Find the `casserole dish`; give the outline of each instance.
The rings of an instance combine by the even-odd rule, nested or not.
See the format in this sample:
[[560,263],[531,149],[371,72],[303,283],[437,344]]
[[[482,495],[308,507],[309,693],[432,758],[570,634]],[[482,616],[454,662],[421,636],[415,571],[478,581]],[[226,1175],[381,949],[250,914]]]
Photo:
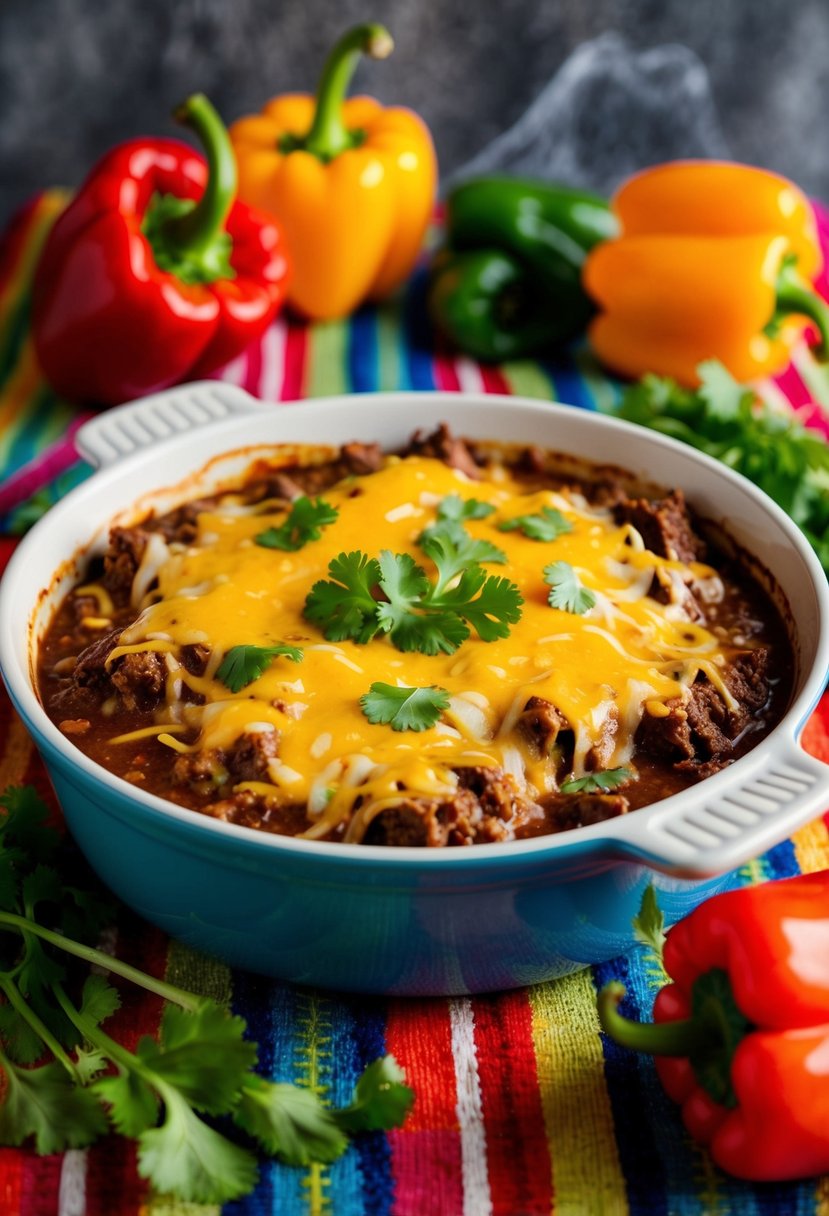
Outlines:
[[[730,881],[729,872],[818,814],[829,794],[829,769],[800,750],[797,736],[822,689],[829,663],[829,589],[813,552],[781,511],[749,483],[690,448],[616,420],[546,403],[471,394],[371,394],[274,408],[226,384],[193,384],[111,411],[81,428],[77,446],[99,472],[55,507],[21,544],[0,587],[0,662],[13,700],[42,753],[72,833],[102,879],[142,915],[194,947],[220,955],[231,963],[297,982],[368,992],[446,994],[485,991],[537,982],[620,953],[632,943],[631,921],[647,881],[655,881],[669,923]],[[323,843],[265,834],[181,808],[128,784],[88,760],[47,718],[33,689],[33,669],[39,642],[58,602],[76,579],[85,553],[102,549],[113,516],[126,519],[151,503],[160,513],[201,492],[208,492],[250,463],[255,445],[372,439],[390,448],[402,445],[414,427],[433,428],[443,420],[462,436],[544,446],[628,469],[637,478],[683,489],[700,515],[723,527],[738,546],[760,557],[789,621],[797,669],[791,706],[772,733],[734,764],[690,789],[630,815],[558,835],[464,849],[437,850]]]

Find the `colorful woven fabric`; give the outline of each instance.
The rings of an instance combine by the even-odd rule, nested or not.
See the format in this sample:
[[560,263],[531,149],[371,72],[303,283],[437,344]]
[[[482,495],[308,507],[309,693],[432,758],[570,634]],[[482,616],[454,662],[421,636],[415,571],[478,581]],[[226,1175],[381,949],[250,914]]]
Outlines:
[[[261,1046],[260,1066],[270,1077],[316,1086],[335,1103],[345,1103],[364,1064],[388,1050],[402,1063],[418,1099],[402,1130],[366,1134],[334,1165],[296,1169],[264,1161],[259,1186],[249,1198],[221,1208],[222,1216],[493,1216],[664,1214],[790,1213],[829,1216],[829,1177],[785,1185],[753,1185],[726,1178],[690,1140],[656,1079],[652,1063],[618,1049],[598,1033],[594,989],[610,978],[621,978],[628,989],[625,1013],[646,1019],[663,976],[644,950],[538,988],[483,997],[422,1000],[349,997],[304,990],[239,972],[189,951],[124,911],[118,927],[116,950],[149,971],[231,1002]],[[360,312],[348,322],[309,327],[283,320],[221,376],[273,401],[344,392],[407,388],[513,392],[603,410],[619,393],[581,349],[567,363],[515,363],[491,370],[435,350],[422,309],[422,278],[416,276],[400,303]],[[89,471],[76,461],[71,436],[86,414],[56,399],[38,378],[28,335],[28,285],[37,247],[63,200],[52,193],[41,196],[18,220],[0,256],[0,506],[7,536],[0,538],[0,568],[14,549],[12,538]],[[220,1216],[217,1206],[189,1205],[151,1195],[136,1173],[133,1149],[115,1135],[89,1149],[41,1159],[25,1150],[0,1149],[0,1214],[8,1216]],[[822,818],[743,869],[745,883],[829,866],[829,828]],[[30,781],[54,804],[45,773],[4,694],[0,698],[0,787]],[[828,433],[827,413],[811,399],[825,394],[822,377],[804,347],[792,368],[761,391],[782,408],[803,407],[804,420]],[[159,999],[134,993],[109,1025],[130,1046],[159,1023]],[[808,750],[829,761],[829,694],[806,729]]]

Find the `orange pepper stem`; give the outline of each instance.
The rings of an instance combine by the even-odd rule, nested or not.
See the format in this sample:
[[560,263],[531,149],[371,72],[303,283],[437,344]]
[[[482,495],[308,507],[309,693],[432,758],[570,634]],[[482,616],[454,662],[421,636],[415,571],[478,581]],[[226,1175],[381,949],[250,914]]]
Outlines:
[[820,334],[820,344],[818,352],[822,358],[829,358],[829,305],[797,271],[794,261],[787,258],[783,263],[779,272],[776,287],[776,308],[772,321],[773,325],[787,315],[807,316],[816,326]]
[[363,137],[362,133],[351,131],[344,124],[342,114],[343,103],[354,72],[361,55],[365,54],[375,59],[384,59],[393,51],[394,43],[387,29],[379,24],[369,23],[354,27],[339,40],[331,51],[324,67],[316,93],[316,107],[313,122],[306,137],[291,140],[291,149],[302,148],[326,162],[360,143]]

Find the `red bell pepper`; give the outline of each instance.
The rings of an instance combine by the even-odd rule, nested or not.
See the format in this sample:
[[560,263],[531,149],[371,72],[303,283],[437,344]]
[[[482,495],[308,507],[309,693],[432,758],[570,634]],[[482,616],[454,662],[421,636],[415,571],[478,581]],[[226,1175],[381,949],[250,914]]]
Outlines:
[[721,894],[707,901],[668,932],[663,963],[673,982],[658,993],[652,1026],[631,1022],[617,1012],[625,987],[613,981],[598,996],[600,1022],[606,1033],[618,1043],[657,1055],[656,1066],[666,1092],[682,1106],[683,1120],[691,1135],[708,1146],[715,1162],[734,1176],[759,1181],[780,1181],[829,1172],[829,870]]
[[284,299],[288,265],[279,230],[274,220],[235,200],[237,176],[233,150],[221,119],[207,98],[198,93],[185,102],[176,117],[193,128],[206,148],[207,161],[187,145],[174,139],[133,140],[119,145],[103,157],[50,232],[34,280],[32,328],[37,358],[47,379],[60,395],[101,404],[114,404],[210,372],[238,354],[267,328]]

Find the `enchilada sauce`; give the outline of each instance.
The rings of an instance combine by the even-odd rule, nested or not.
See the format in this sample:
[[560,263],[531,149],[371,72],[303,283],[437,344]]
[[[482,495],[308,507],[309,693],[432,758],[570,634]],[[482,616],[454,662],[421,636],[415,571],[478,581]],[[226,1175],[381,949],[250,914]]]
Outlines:
[[[136,787],[217,818],[274,833],[392,845],[452,846],[515,839],[579,828],[649,805],[712,775],[755,745],[783,715],[790,696],[794,661],[783,622],[769,596],[737,561],[711,549],[699,533],[680,492],[649,498],[630,494],[616,478],[564,476],[544,451],[475,450],[442,428],[389,459],[375,445],[349,444],[327,463],[286,468],[256,463],[241,487],[111,531],[107,552],[93,561],[54,617],[39,651],[39,690],[46,712],[86,756]],[[487,503],[490,517],[466,523],[471,534],[486,534],[507,557],[492,572],[516,579],[524,595],[523,617],[509,640],[490,644],[472,638],[450,655],[403,654],[383,634],[363,646],[327,643],[324,632],[302,618],[301,599],[338,549],[404,547],[427,568],[416,542],[447,493]],[[369,724],[360,712],[358,692],[380,675],[393,685],[446,687],[451,707],[434,728],[418,733]],[[280,523],[299,496],[323,496],[337,505],[338,524],[299,551],[258,552],[257,530]],[[304,662],[278,661],[266,675],[233,692],[215,678],[229,639],[236,644],[297,646]],[[597,588],[591,609],[577,613],[550,608],[540,571],[551,561],[567,566]],[[565,537],[551,540],[496,526],[546,504],[568,519]],[[250,561],[271,561],[272,580],[261,589]],[[217,574],[204,553],[224,546],[228,572]],[[607,585],[596,581],[595,570],[609,571]]]

